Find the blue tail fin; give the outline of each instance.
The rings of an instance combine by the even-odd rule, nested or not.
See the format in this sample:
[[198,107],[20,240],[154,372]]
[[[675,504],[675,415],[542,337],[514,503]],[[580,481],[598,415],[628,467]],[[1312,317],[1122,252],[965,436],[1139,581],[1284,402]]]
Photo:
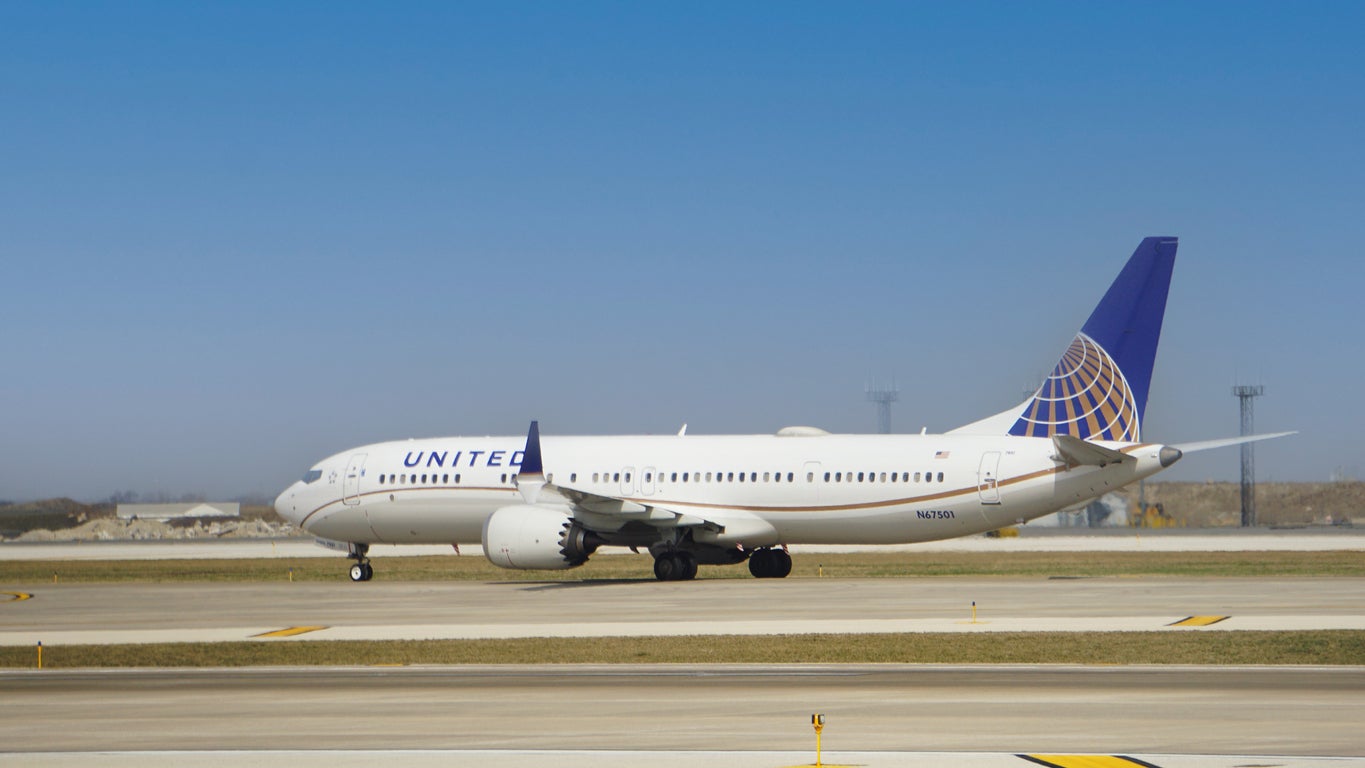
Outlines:
[[1147,237],[1140,244],[1052,372],[1009,430],[1010,435],[1045,437],[1063,433],[1083,439],[1135,442],[1139,440],[1177,247],[1176,237]]

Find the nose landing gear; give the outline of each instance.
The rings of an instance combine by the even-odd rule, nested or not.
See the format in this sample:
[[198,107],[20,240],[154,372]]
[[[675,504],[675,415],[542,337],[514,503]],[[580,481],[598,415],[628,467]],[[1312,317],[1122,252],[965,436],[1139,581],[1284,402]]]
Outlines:
[[351,544],[349,557],[357,562],[350,567],[350,577],[353,582],[364,582],[373,579],[373,568],[367,556],[369,545],[362,543]]

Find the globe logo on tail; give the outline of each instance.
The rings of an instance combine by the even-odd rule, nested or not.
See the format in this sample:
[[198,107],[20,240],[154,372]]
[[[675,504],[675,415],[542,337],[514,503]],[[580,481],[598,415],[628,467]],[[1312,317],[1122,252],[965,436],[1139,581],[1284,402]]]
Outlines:
[[1109,354],[1092,339],[1083,333],[1077,335],[1055,368],[1026,407],[1010,431],[1013,436],[1049,437],[1058,433],[1085,439],[1128,442],[1140,442],[1138,411],[1132,391],[1122,372]]

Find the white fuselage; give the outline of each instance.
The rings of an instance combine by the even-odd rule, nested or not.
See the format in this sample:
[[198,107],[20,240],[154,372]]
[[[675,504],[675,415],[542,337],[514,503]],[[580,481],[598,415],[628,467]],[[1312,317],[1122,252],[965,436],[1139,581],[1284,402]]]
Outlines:
[[[987,531],[1071,507],[1162,470],[1159,443],[1098,443],[1135,459],[1105,466],[1067,466],[1047,438],[958,435],[846,435],[654,436],[543,437],[544,474],[550,487],[620,499],[626,512],[660,507],[720,523],[725,530],[709,534],[708,542],[754,548],[784,544],[887,544],[937,540]],[[351,543],[479,543],[484,522],[496,509],[523,502],[515,481],[526,437],[451,437],[380,443],[361,447],[326,458],[280,496],[276,506],[283,515],[317,537]]]

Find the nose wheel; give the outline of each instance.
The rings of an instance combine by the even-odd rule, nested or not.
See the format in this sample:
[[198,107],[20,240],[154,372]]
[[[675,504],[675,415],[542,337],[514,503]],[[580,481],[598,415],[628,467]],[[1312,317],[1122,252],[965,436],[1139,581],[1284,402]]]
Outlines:
[[369,545],[364,543],[352,543],[350,547],[350,552],[348,557],[356,561],[350,568],[349,574],[352,582],[366,582],[373,578],[373,569],[367,556]]
[[358,562],[352,565],[350,569],[350,577],[352,581],[357,582],[370,581],[373,577],[373,568],[367,559],[366,561]]

